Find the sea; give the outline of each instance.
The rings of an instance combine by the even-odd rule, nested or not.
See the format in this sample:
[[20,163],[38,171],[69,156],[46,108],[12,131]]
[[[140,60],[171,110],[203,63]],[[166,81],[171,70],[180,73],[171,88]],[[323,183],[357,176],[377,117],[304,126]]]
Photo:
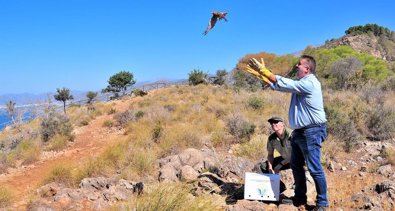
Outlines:
[[[5,109],[0,108],[0,131],[2,131],[7,126],[12,124],[12,120],[10,116],[6,111]],[[19,112],[23,113],[22,117],[22,121],[25,122],[31,121],[35,116],[32,111],[26,110],[24,110]],[[14,119],[16,118],[15,116]]]

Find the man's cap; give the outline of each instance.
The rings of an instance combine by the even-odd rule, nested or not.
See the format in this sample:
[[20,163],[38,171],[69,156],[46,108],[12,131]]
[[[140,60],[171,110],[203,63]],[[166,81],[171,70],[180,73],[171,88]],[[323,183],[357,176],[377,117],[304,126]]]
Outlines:
[[277,116],[274,116],[269,119],[268,120],[269,123],[274,122],[284,122],[282,118]]

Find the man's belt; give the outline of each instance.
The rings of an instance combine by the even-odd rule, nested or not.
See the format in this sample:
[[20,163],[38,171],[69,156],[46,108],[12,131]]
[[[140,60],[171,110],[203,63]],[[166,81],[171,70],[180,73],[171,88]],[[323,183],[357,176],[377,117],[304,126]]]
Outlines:
[[298,131],[303,131],[307,129],[318,127],[321,127],[326,126],[326,123],[320,123],[318,124],[311,124],[307,126],[297,129],[294,129]]

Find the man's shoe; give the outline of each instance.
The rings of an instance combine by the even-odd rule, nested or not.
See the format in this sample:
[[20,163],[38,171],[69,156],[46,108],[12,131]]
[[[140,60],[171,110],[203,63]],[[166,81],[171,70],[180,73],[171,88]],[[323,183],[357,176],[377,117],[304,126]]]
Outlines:
[[296,207],[302,206],[303,204],[303,206],[307,204],[307,200],[300,200],[296,199],[293,197],[289,198],[285,198],[281,200],[281,203],[284,204],[291,204],[295,206]]
[[322,206],[317,206],[312,210],[315,211],[326,211],[326,207]]

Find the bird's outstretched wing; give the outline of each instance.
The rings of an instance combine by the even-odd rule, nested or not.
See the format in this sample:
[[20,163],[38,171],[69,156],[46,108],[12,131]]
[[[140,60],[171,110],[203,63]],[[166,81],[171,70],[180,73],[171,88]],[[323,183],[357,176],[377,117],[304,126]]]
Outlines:
[[210,20],[206,29],[203,33],[203,35],[207,35],[207,34],[215,25],[217,21],[218,17],[217,15],[213,13],[213,14]]

